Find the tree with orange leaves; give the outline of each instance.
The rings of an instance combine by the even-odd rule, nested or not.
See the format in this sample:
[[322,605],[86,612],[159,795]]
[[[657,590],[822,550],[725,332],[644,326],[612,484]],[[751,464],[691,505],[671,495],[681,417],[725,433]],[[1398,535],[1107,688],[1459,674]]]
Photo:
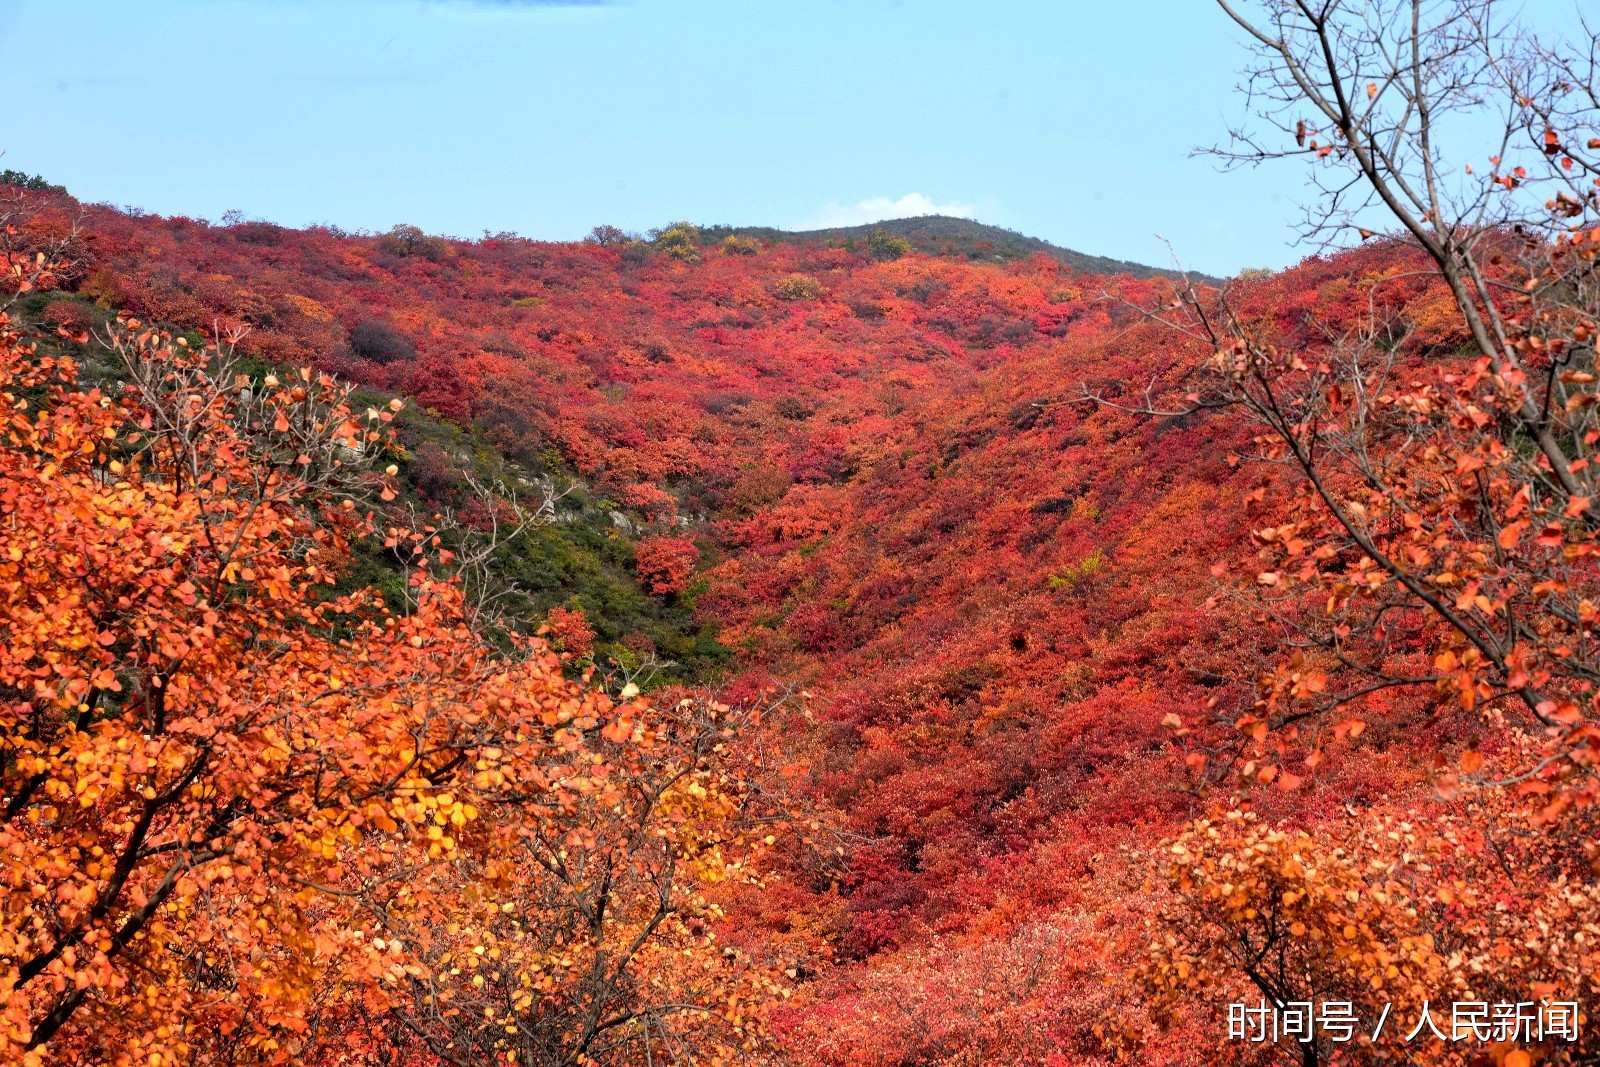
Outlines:
[[[1285,330],[1270,308],[1183,288],[1170,306],[1172,326],[1213,351],[1182,402],[1183,410],[1238,410],[1259,426],[1260,459],[1291,471],[1292,494],[1276,522],[1255,531],[1254,601],[1282,625],[1294,654],[1263,678],[1257,707],[1230,721],[1255,749],[1251,773],[1291,784],[1319,762],[1328,743],[1362,729],[1354,711],[1374,694],[1433,693],[1548,740],[1536,761],[1513,769],[1529,792],[1552,797],[1549,815],[1599,797],[1600,708],[1591,627],[1600,593],[1600,514],[1589,454],[1600,439],[1593,386],[1600,297],[1594,269],[1600,238],[1597,88],[1584,58],[1499,27],[1484,0],[1454,0],[1426,11],[1401,2],[1362,12],[1270,0],[1251,18],[1225,1],[1223,6],[1254,40],[1258,116],[1284,145],[1241,131],[1226,158],[1251,161],[1306,155],[1322,197],[1312,206],[1307,237],[1329,242],[1378,210],[1394,221],[1410,267],[1366,280],[1365,307],[1309,330]],[[1442,114],[1489,111],[1525,165],[1493,154],[1480,175],[1458,150],[1447,174]],[[1421,277],[1431,285],[1420,300],[1396,300],[1389,291]],[[1414,305],[1438,319],[1448,307],[1451,329],[1419,324]]]
[[[1364,307],[1296,328],[1250,296],[1182,288],[1161,316],[1211,352],[1178,407],[1243,412],[1258,428],[1259,459],[1289,471],[1290,495],[1274,522],[1255,530],[1250,601],[1259,618],[1281,626],[1282,643],[1243,714],[1219,701],[1213,723],[1169,717],[1200,769],[1292,790],[1387,706],[1395,730],[1413,731],[1427,712],[1475,738],[1439,761],[1436,783],[1446,801],[1482,786],[1490,791],[1446,808],[1344,813],[1351,826],[1271,827],[1244,815],[1200,822],[1173,843],[1167,883],[1176,901],[1140,972],[1160,1001],[1246,990],[1271,1000],[1447,999],[1452,992],[1526,999],[1528,983],[1584,1006],[1584,1042],[1594,1041],[1591,939],[1596,928],[1593,805],[1600,796],[1600,683],[1592,628],[1600,599],[1600,495],[1590,457],[1600,437],[1595,394],[1600,242],[1600,119],[1593,50],[1572,52],[1501,26],[1484,0],[1339,6],[1268,0],[1251,8],[1220,1],[1254,44],[1253,100],[1265,130],[1241,131],[1226,156],[1238,162],[1304,155],[1319,191],[1306,236],[1325,241],[1383,217],[1394,225],[1404,268],[1365,280]],[[1451,113],[1490,114],[1501,134],[1484,159],[1448,152]],[[1307,1063],[1415,1060],[1415,1049],[1318,1047],[1290,1050]],[[1593,1053],[1537,1049],[1510,1053],[1521,1063]],[[1392,294],[1420,278],[1428,288],[1420,300]]]
[[[1580,1045],[1525,1034],[1502,1036],[1495,1051],[1550,1063],[1587,1063],[1600,991],[1596,937],[1600,932],[1600,890],[1587,875],[1581,853],[1550,849],[1531,814],[1506,790],[1486,790],[1450,810],[1389,808],[1365,815],[1347,811],[1348,822],[1310,829],[1276,826],[1239,810],[1197,822],[1172,842],[1151,888],[1166,905],[1150,925],[1149,944],[1135,972],[1162,1024],[1200,1033],[1214,1056],[1280,1056],[1304,1063],[1460,1063],[1460,1050],[1445,1044],[1402,1040],[1427,1003],[1448,1013],[1455,1002],[1534,1003],[1543,1000],[1576,1003],[1583,1019]],[[1277,1005],[1346,1003],[1360,1024],[1346,1040],[1320,1026],[1302,1035],[1275,1034],[1259,1047],[1230,1038],[1223,1015],[1229,1003]]]
[[730,1063],[765,1051],[764,1008],[786,994],[774,968],[719,940],[719,886],[759,882],[762,852],[776,839],[746,769],[726,757],[729,743],[759,716],[760,705],[732,707],[704,697],[685,697],[674,708],[648,708],[631,683],[623,688],[611,730],[591,737],[587,755],[606,768],[604,785],[560,806],[536,802],[507,819],[497,807],[463,830],[452,853],[419,867],[405,853],[384,852],[339,890],[351,907],[339,911],[333,925],[364,950],[368,982],[321,1003],[315,1063],[352,1063],[351,1036],[379,1031],[384,1039],[369,1048],[376,1063],[394,1055],[447,1064],[505,1063],[528,1067],[677,1062]]
[[[371,594],[336,589],[351,538],[373,529],[363,500],[394,493],[371,469],[390,411],[353,411],[348,388],[309,371],[251,382],[226,344],[199,351],[132,320],[120,322],[109,340],[126,380],[119,396],[80,386],[72,362],[40,355],[37,343],[0,316],[0,391],[6,402],[0,456],[0,827],[0,1058],[32,1065],[75,1059],[102,1063],[289,1062],[303,1059],[319,991],[356,988],[365,1003],[391,975],[375,962],[389,943],[364,939],[341,901],[369,899],[386,876],[467,863],[462,842],[476,841],[486,879],[500,876],[480,846],[525,832],[561,851],[600,832],[584,820],[604,818],[626,796],[609,763],[664,775],[645,750],[644,707],[568,680],[542,643],[514,639],[510,657],[472,630],[460,583],[441,576],[426,532],[411,535],[414,569],[404,615]],[[698,783],[706,768],[692,760],[653,795],[673,833],[704,835],[694,854],[716,851],[714,823],[726,806]],[[18,260],[13,289],[50,284],[52,264]]]

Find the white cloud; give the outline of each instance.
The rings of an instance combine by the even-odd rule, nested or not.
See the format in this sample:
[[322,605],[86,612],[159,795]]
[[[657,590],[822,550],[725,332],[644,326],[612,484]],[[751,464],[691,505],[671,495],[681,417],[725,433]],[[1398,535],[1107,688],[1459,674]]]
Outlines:
[[832,203],[821,206],[813,217],[792,226],[794,230],[810,230],[852,226],[890,219],[929,215],[943,215],[974,219],[977,211],[973,206],[955,201],[940,204],[922,193],[909,193],[897,199],[878,197],[863,200],[851,205]]

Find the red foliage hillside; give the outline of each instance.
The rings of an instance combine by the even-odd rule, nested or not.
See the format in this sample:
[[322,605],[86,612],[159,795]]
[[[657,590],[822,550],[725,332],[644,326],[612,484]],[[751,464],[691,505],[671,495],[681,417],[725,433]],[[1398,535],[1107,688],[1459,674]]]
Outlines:
[[[1102,1024],[1147,902],[1137,899],[1144,869],[1128,851],[1170,835],[1203,808],[1170,721],[1236,712],[1270,649],[1264,620],[1222,594],[1256,551],[1247,533],[1270,520],[1271,470],[1237,459],[1253,450],[1246,429],[1200,416],[1153,418],[1133,413],[1145,382],[1158,394],[1180,388],[1193,354],[1133,309],[1165,299],[1170,281],[1079,276],[1043,256],[999,267],[911,255],[884,263],[845,248],[702,249],[686,260],[642,246],[554,245],[501,235],[470,242],[134,216],[57,201],[44,217],[60,228],[76,217],[93,251],[80,291],[109,305],[189,328],[248,327],[247,349],[407,394],[453,420],[479,423],[506,454],[531,460],[550,450],[621,503],[653,519],[688,518],[708,585],[697,606],[740,656],[736,687],[781,678],[809,687],[819,699],[803,743],[807,789],[841,819],[833,864],[795,855],[791,880],[743,913],[806,977],[822,975],[782,1021],[817,1062],[890,1064],[939,1055],[917,1042],[980,1042],[984,1025],[1024,1030],[1074,1062],[1110,1055],[1117,1039]],[[1264,794],[1257,809],[1307,819],[1400,790],[1421,777],[1430,751],[1415,736],[1455,737],[1457,718],[1397,704],[1366,739],[1368,759],[1342,762],[1298,791]],[[1320,337],[1367,308],[1366,281],[1407,267],[1396,250],[1377,246],[1252,283],[1244,308],[1284,336]],[[1414,278],[1382,290],[1416,322],[1422,352],[1457,344],[1425,281]],[[682,538],[641,545],[640,576],[655,594],[683,590],[697,549]],[[1050,961],[1046,995],[967,981],[976,972],[1024,976]],[[911,985],[918,1024],[880,1025]],[[924,1023],[937,1018],[955,1029],[935,1040]],[[1388,746],[1406,723],[1414,743]]]
[[83,283],[85,293],[147,317],[196,327],[249,326],[254,348],[271,361],[309,360],[351,379],[404,392],[451,418],[486,422],[506,452],[522,456],[555,446],[585,475],[622,490],[639,483],[669,483],[691,508],[750,509],[782,490],[780,474],[805,483],[846,477],[847,455],[858,441],[888,427],[907,396],[1106,316],[1092,304],[1098,289],[1042,256],[1001,271],[915,257],[883,264],[847,250],[774,246],[753,257],[711,247],[696,264],[630,247],[548,244],[502,235],[471,242],[345,236],[322,230],[292,231],[261,223],[222,226],[88,209],[83,223],[94,236],[97,267]]

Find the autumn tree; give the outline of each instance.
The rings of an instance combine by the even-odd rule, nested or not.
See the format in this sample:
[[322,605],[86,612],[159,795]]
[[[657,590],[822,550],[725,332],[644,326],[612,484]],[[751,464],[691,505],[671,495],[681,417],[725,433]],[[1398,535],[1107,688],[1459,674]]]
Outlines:
[[[1305,1064],[1459,1062],[1459,1052],[1446,1043],[1402,1040],[1427,1010],[1445,1008],[1439,1027],[1454,1038],[1449,1005],[1457,1002],[1532,1003],[1542,998],[1579,1004],[1585,1021],[1581,1041],[1593,1041],[1596,986],[1593,935],[1600,927],[1600,889],[1587,877],[1581,854],[1550,850],[1527,808],[1508,792],[1491,789],[1448,811],[1419,809],[1345,813],[1345,819],[1312,829],[1273,825],[1239,809],[1199,821],[1168,845],[1152,889],[1166,904],[1151,928],[1151,941],[1136,973],[1164,1025],[1193,1029],[1201,1021],[1210,1056],[1257,1054]],[[1349,1035],[1314,1024],[1306,1033],[1271,1033],[1259,1047],[1226,1038],[1226,1005],[1314,1004],[1319,1014],[1325,1002],[1349,1005],[1357,1024]],[[1501,1051],[1552,1063],[1588,1062],[1585,1050],[1526,1032],[1481,1038]]]
[[559,650],[569,654],[576,660],[581,661],[591,659],[596,635],[581,606],[568,607],[559,605],[551,608],[547,614],[546,625],[551,642]]
[[[1306,156],[1321,196],[1311,205],[1306,234],[1323,241],[1390,217],[1411,267],[1368,280],[1363,307],[1348,320],[1290,332],[1246,301],[1183,289],[1170,308],[1172,325],[1215,352],[1185,398],[1190,408],[1242,410],[1261,427],[1260,457],[1293,472],[1297,488],[1280,521],[1257,531],[1260,594],[1267,611],[1289,624],[1296,656],[1265,680],[1262,701],[1238,726],[1261,741],[1269,731],[1315,759],[1328,725],[1343,722],[1362,697],[1389,690],[1433,691],[1549,739],[1543,757],[1517,770],[1529,791],[1553,791],[1553,809],[1594,797],[1596,695],[1589,622],[1594,613],[1596,528],[1589,454],[1600,435],[1594,412],[1595,255],[1597,111],[1583,56],[1497,26],[1489,3],[1317,5],[1265,4],[1258,22],[1224,4],[1256,45],[1250,84],[1264,130],[1241,130],[1224,154],[1233,161]],[[1500,133],[1482,158],[1446,145],[1453,115],[1495,116]],[[1421,276],[1434,288],[1394,296],[1392,288]],[[1277,757],[1255,764],[1267,776],[1280,770]]]
[[627,232],[616,226],[603,223],[592,228],[586,240],[601,247],[613,247],[627,244],[631,239]]
[[[330,1010],[318,1027],[360,1031],[362,1019],[389,1032],[393,1046],[457,1065],[502,1062],[533,1067],[657,1062],[731,1063],[761,1051],[763,1006],[781,993],[772,971],[717,938],[723,915],[712,893],[720,883],[759,878],[756,858],[773,839],[776,811],[762,802],[728,746],[765,709],[761,702],[733,708],[703,695],[687,696],[674,706],[652,709],[636,699],[637,686],[622,689],[612,728],[593,738],[587,754],[605,770],[605,786],[564,805],[540,804],[515,820],[489,817],[465,829],[455,851],[424,867],[371,868],[345,890],[361,907],[343,920],[370,949],[377,992]],[[320,1043],[322,1060],[345,1063],[346,1048],[331,1040]]]
[[20,296],[32,292],[48,292],[81,282],[86,272],[87,241],[85,234],[75,225],[53,226],[42,224],[32,195],[53,188],[36,179],[0,182],[0,310],[9,310]]
[[451,250],[447,242],[440,238],[427,234],[417,226],[406,224],[398,224],[377,238],[377,247],[388,254],[402,257],[417,256],[430,261],[437,261],[449,255]]
[[[334,961],[350,955],[349,929],[319,927],[328,888],[379,862],[412,864],[451,856],[485,812],[525,811],[517,825],[537,828],[539,812],[578,813],[578,796],[603,789],[604,766],[587,755],[588,735],[603,730],[619,746],[635,731],[604,695],[562,677],[559,661],[534,643],[510,658],[470,628],[461,586],[428,565],[414,569],[405,615],[392,613],[370,594],[336,589],[350,540],[372,528],[363,506],[369,494],[394,497],[371,463],[383,451],[389,410],[352,410],[348,388],[310,371],[250,380],[227,343],[201,350],[128,319],[108,337],[126,383],[116,396],[78,385],[76,368],[0,320],[0,383],[7,409],[0,459],[0,597],[5,630],[0,663],[0,840],[8,859],[0,896],[0,978],[5,1058],[32,1065],[74,1056],[100,1062],[183,1063],[217,1038],[230,1042],[230,1061],[291,1059],[304,1051],[307,1006]],[[44,259],[12,263],[15,289],[49,285],[53,267]],[[425,530],[408,535],[414,551],[450,563]]]
[[779,299],[787,301],[809,301],[817,299],[822,293],[821,283],[812,276],[801,273],[793,273],[780,280],[775,287],[775,294]]
[[670,595],[683,591],[687,586],[700,554],[691,539],[681,537],[652,536],[641,540],[635,551],[635,570],[646,589],[656,595]]
[[865,240],[865,246],[868,254],[877,260],[898,260],[911,252],[910,242],[905,237],[892,234],[881,227],[873,227],[868,233]]
[[[1304,236],[1329,245],[1348,235],[1392,246],[1393,267],[1361,279],[1345,312],[1294,322],[1269,304],[1270,279],[1219,294],[1184,285],[1155,315],[1211,353],[1167,412],[1239,411],[1256,426],[1257,458],[1286,473],[1274,518],[1254,531],[1250,609],[1277,628],[1277,651],[1244,710],[1214,698],[1214,717],[1173,715],[1170,722],[1203,772],[1293,790],[1385,708],[1418,708],[1394,723],[1415,744],[1423,709],[1459,722],[1474,739],[1441,759],[1437,785],[1447,801],[1465,785],[1499,790],[1473,805],[1370,817],[1351,810],[1353,841],[1339,845],[1339,820],[1297,831],[1237,817],[1200,823],[1174,843],[1170,885],[1180,902],[1144,973],[1154,990],[1246,988],[1273,999],[1445,997],[1447,991],[1533,984],[1582,999],[1590,988],[1557,957],[1535,962],[1481,951],[1486,942],[1535,945],[1541,935],[1584,940],[1593,924],[1589,806],[1597,796],[1600,714],[1593,635],[1600,546],[1590,454],[1600,437],[1594,406],[1600,128],[1592,39],[1579,51],[1500,24],[1490,2],[1320,4],[1275,0],[1248,9],[1220,0],[1255,49],[1247,83],[1256,121],[1218,152],[1231,163],[1306,158],[1317,195],[1308,206]],[[1459,882],[1438,881],[1466,816],[1498,851]],[[1388,1052],[1299,1047],[1305,1063],[1381,1059]],[[1502,884],[1503,898],[1460,894],[1463,885]],[[1458,140],[1489,123],[1492,141]]]
[[668,257],[688,263],[699,262],[701,239],[698,227],[687,221],[673,222],[651,233],[651,242],[656,249]]

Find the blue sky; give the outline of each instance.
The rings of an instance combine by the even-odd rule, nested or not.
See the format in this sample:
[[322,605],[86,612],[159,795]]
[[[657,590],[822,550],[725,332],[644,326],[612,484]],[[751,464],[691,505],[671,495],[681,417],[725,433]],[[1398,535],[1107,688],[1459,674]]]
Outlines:
[[1166,237],[1188,266],[1220,274],[1299,259],[1289,242],[1302,176],[1293,164],[1226,176],[1190,149],[1219,140],[1238,105],[1232,91],[1242,54],[1231,24],[1205,0],[636,0],[630,3],[539,3],[518,0],[0,0],[0,92],[7,101],[0,165],[43,175],[83,198],[214,219],[231,209],[294,226],[323,221],[370,231],[405,222],[457,236],[510,229],[537,238],[575,239],[600,222],[641,230],[676,219],[799,227],[945,209],[1097,254],[1167,264]]

